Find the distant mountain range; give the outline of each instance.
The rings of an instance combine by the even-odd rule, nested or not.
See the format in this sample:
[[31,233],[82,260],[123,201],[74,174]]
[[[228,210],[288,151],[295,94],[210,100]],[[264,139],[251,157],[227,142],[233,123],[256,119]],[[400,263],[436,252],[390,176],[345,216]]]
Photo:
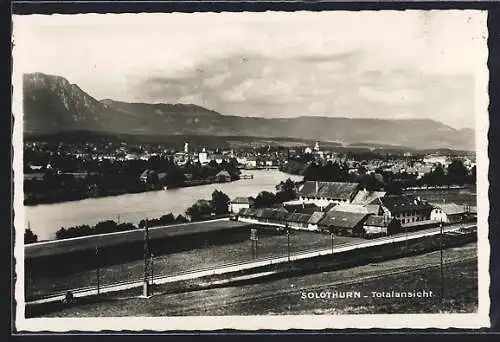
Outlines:
[[471,129],[457,130],[436,121],[428,119],[396,119],[392,120],[372,119],[359,119],[306,116],[291,118],[263,118],[223,115],[215,111],[192,104],[158,104],[121,102],[108,99],[99,101],[62,77],[37,73],[23,75],[24,133],[30,135],[46,135],[76,131],[105,132],[114,134],[164,136],[183,135],[267,137],[325,141],[345,145],[381,145],[404,146],[423,149],[446,148],[464,150],[474,150],[475,131]]

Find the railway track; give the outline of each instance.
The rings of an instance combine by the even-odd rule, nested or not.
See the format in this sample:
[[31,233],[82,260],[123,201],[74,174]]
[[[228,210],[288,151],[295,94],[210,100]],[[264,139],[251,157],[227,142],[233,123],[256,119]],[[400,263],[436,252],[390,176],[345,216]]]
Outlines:
[[[213,265],[198,269],[166,274],[159,274],[153,277],[154,283],[167,283],[166,279],[187,278],[182,280],[194,279],[196,274],[206,273],[201,276],[207,276],[221,274],[216,270],[235,267],[246,267],[258,263],[262,266],[281,263],[287,260],[287,256],[274,256],[259,258],[249,261],[243,261],[223,264],[215,266]],[[40,296],[27,296],[26,301],[28,304],[32,302],[45,302],[63,300],[68,290],[76,297],[92,295],[97,295],[97,289],[95,285],[85,287],[61,290]],[[103,284],[100,288],[100,293],[105,293],[117,291],[128,290],[142,286],[143,282],[143,277],[138,277],[127,281],[117,282],[110,284]],[[322,250],[312,249],[295,250],[290,256],[291,261],[322,255],[327,255],[332,253],[331,248]],[[403,237],[399,236],[388,236],[370,240],[365,244],[374,244],[381,245],[386,241],[394,241]],[[408,233],[406,237],[411,238],[425,234],[433,234],[437,232],[436,227],[428,230]],[[335,253],[340,249],[347,250],[355,246],[364,246],[358,242],[351,242],[337,245]],[[451,226],[447,227],[445,233],[454,232],[475,227],[475,225],[471,225],[466,227],[461,226],[455,227]],[[192,278],[188,277],[193,274]]]

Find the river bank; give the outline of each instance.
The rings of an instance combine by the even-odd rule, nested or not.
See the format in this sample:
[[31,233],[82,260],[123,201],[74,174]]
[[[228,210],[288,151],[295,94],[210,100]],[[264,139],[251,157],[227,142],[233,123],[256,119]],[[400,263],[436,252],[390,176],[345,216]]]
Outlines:
[[112,220],[119,222],[127,222],[136,225],[145,218],[156,218],[169,213],[175,215],[184,214],[187,208],[200,199],[210,199],[212,193],[216,190],[222,191],[232,199],[239,196],[255,196],[262,191],[276,191],[275,186],[288,178],[299,182],[303,177],[294,176],[275,170],[255,170],[247,171],[243,170],[241,175],[252,174],[253,178],[224,183],[218,183],[164,190],[159,190],[97,198],[89,198],[76,201],[50,204],[42,204],[31,206],[23,206],[23,212],[25,225],[22,229],[29,227],[38,236],[39,241],[55,239],[55,233],[62,227],[68,227],[80,225],[94,225],[101,221]]

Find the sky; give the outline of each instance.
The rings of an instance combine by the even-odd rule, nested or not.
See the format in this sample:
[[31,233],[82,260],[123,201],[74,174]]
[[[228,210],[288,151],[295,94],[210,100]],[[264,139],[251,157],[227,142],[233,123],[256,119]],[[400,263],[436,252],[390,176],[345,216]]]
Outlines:
[[436,11],[282,12],[240,13],[104,14],[33,16],[13,17],[14,65],[19,72],[40,72],[62,76],[99,100],[108,98],[130,102],[192,103],[229,115],[268,117],[288,117],[306,115],[358,118],[363,117],[388,118],[428,118],[440,121],[455,128],[474,128],[477,78],[486,72],[487,40],[486,13],[478,11]]

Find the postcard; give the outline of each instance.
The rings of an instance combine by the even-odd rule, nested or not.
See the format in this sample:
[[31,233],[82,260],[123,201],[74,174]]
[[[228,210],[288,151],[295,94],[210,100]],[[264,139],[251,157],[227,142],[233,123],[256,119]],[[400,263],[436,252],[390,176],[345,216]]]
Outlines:
[[488,87],[486,11],[476,10],[359,11],[33,15],[13,15],[14,211],[16,278],[16,328],[19,332],[182,331],[378,328],[477,328],[489,326],[488,159]]

